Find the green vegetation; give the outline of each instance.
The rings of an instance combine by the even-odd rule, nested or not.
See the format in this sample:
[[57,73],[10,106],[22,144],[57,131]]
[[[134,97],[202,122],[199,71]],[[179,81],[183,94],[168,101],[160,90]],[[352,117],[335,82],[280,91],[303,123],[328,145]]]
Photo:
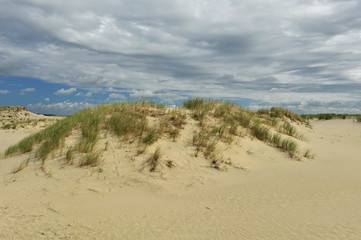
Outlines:
[[58,120],[54,119],[47,119],[43,118],[41,119],[35,119],[17,120],[12,120],[5,122],[3,126],[2,125],[2,129],[16,129],[29,127],[36,127],[38,124],[43,123],[46,125],[48,125],[52,124]]
[[252,129],[252,135],[256,137],[258,139],[262,141],[267,142],[271,139],[271,134],[269,129],[265,127],[261,126],[261,124],[257,123],[256,124],[252,126],[251,131]]
[[296,154],[298,150],[298,146],[296,142],[292,140],[288,139],[283,139],[281,142],[281,148],[289,153],[291,157],[295,157]]
[[88,153],[81,159],[80,166],[95,166],[99,165],[100,161],[100,157],[101,153],[99,152],[90,152],[92,153]]
[[[192,98],[185,101],[182,108],[170,109],[160,104],[149,102],[128,102],[108,104],[102,104],[95,107],[84,109],[59,121],[47,128],[24,139],[6,150],[5,155],[35,151],[35,157],[44,164],[50,153],[60,149],[61,155],[64,149],[64,158],[68,164],[72,164],[80,166],[95,166],[101,163],[102,152],[108,150],[109,140],[101,141],[107,136],[114,138],[125,144],[135,146],[136,157],[146,152],[147,148],[155,143],[160,139],[170,139],[175,142],[182,132],[188,118],[192,118],[197,127],[193,134],[192,142],[195,152],[195,157],[201,154],[210,161],[211,166],[220,169],[219,164],[223,162],[219,149],[230,144],[236,138],[247,136],[257,139],[271,146],[276,147],[286,152],[292,157],[296,157],[299,152],[298,144],[293,138],[303,139],[293,124],[299,125],[303,124],[307,125],[307,121],[289,110],[278,107],[264,109],[254,112],[231,103],[199,98]],[[155,171],[159,163],[160,149],[157,149],[147,161],[150,167],[150,171]],[[74,135],[74,142],[70,147],[66,137]],[[313,156],[310,152],[306,152],[301,156],[308,157]],[[175,166],[171,161],[168,166]]]
[[313,119],[324,120],[339,119],[360,118],[361,116],[360,114],[343,114],[327,113],[324,113],[320,114],[305,114],[301,116],[305,119]]

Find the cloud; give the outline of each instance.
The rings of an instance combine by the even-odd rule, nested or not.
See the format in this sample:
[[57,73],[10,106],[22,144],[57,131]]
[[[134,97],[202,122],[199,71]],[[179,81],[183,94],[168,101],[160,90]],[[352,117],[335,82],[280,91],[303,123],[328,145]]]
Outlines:
[[72,88],[66,89],[62,88],[60,89],[53,94],[58,95],[69,95],[77,91],[77,90],[76,88]]
[[50,98],[44,98],[45,103],[46,102],[49,102],[50,100]]
[[122,95],[124,94],[114,93],[112,93],[108,95],[108,100],[113,99],[122,100],[126,100],[126,96]]
[[[302,0],[286,1],[280,0],[210,1],[202,0],[196,1],[164,0],[116,1],[108,0],[100,1],[90,0],[85,2],[75,1],[65,5],[58,1],[4,1],[0,10],[0,74],[35,77],[50,82],[68,84],[72,89],[86,87],[107,87],[133,89],[139,89],[132,93],[134,97],[161,96],[156,92],[165,89],[175,90],[172,94],[180,96],[183,91],[197,96],[216,97],[248,98],[265,102],[270,98],[281,100],[284,92],[300,101],[303,93],[313,99],[325,93],[332,93],[334,100],[346,102],[354,100],[360,100],[361,68],[359,64],[361,57],[359,12],[361,12],[361,2],[353,0],[306,1]],[[348,95],[347,101],[338,94]],[[68,90],[64,89],[57,94],[65,94]]]
[[25,95],[23,94],[28,93],[36,91],[36,89],[34,88],[24,88],[26,89],[22,89],[20,92],[21,95]]
[[8,90],[0,90],[0,94],[9,94],[11,92]]
[[93,106],[92,104],[85,102],[78,102],[65,101],[61,102],[48,104],[39,103],[33,104],[28,104],[27,107],[30,111],[41,114],[55,114],[68,115],[73,113],[83,108]]
[[87,97],[92,97],[93,95],[93,93],[91,92],[83,93],[85,92],[80,92],[76,94],[76,96]]

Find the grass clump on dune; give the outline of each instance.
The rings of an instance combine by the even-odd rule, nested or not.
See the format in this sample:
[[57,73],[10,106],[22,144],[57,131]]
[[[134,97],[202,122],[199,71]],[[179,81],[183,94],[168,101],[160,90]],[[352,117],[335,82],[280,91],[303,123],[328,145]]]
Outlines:
[[254,136],[258,139],[262,141],[267,142],[270,140],[271,136],[270,130],[267,128],[260,125],[262,124],[256,123],[257,124],[253,125],[251,129],[252,131],[253,136]]
[[[299,115],[282,108],[274,108],[261,110],[256,113],[232,103],[198,98],[192,98],[185,101],[182,108],[170,109],[160,104],[149,102],[128,102],[108,104],[101,104],[95,107],[84,109],[55,123],[51,126],[22,140],[17,144],[7,149],[4,155],[9,155],[17,152],[26,153],[36,149],[35,154],[36,159],[41,160],[43,164],[51,152],[58,150],[67,163],[82,166],[95,166],[102,162],[102,152],[107,150],[109,141],[102,139],[108,136],[114,137],[126,144],[133,144],[138,148],[137,156],[145,152],[146,148],[154,144],[160,139],[170,139],[175,142],[187,122],[187,118],[192,118],[199,123],[194,130],[190,145],[194,146],[196,157],[201,153],[205,158],[210,160],[212,166],[218,167],[222,161],[219,153],[222,147],[229,146],[236,138],[248,136],[256,138],[271,146],[279,148],[289,153],[292,158],[299,152],[297,143],[292,138],[301,138],[293,125],[295,121],[302,121]],[[156,151],[149,161],[151,172],[155,170],[160,151]],[[68,141],[65,138],[75,133],[74,142]],[[309,156],[310,152],[303,154]],[[288,134],[287,138],[282,137]]]

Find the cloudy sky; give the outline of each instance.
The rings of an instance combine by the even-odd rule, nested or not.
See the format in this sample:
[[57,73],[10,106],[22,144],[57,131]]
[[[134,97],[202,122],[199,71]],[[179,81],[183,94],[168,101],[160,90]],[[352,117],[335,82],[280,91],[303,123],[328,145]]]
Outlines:
[[102,102],[119,101],[137,99],[150,99],[169,104],[178,104],[185,98],[193,96],[227,99],[253,109],[278,105],[303,113],[326,112],[346,112],[361,113],[361,1],[357,0],[146,0],[75,0],[69,1],[51,0],[0,0],[0,105],[21,105],[40,113],[69,113],[81,108]]

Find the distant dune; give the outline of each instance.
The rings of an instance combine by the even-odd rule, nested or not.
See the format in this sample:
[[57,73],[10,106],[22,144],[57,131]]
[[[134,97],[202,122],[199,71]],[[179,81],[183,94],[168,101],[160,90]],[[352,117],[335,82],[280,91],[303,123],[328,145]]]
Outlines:
[[[0,239],[356,239],[360,239],[361,233],[361,187],[360,162],[357,157],[361,136],[361,124],[348,119],[306,122],[296,114],[282,108],[264,109],[256,113],[227,103],[193,99],[180,108],[170,108],[146,102],[105,105],[85,110],[59,121],[49,127],[43,126],[30,131],[29,128],[0,129],[1,151],[7,150],[8,157],[0,159],[0,175],[3,180],[0,184]],[[37,133],[32,135],[16,145],[20,139],[32,133]]]

